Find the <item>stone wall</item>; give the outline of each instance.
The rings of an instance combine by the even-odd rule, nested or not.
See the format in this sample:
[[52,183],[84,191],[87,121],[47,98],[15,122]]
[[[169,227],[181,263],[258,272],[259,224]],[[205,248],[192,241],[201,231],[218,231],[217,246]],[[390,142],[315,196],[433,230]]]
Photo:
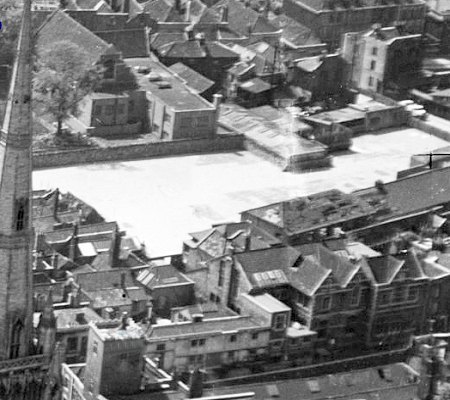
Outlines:
[[33,154],[33,169],[42,169],[100,162],[108,162],[125,161],[167,156],[181,155],[227,151],[239,151],[244,150],[244,136],[237,134],[232,134],[224,136],[210,139],[182,140],[167,142],[145,143],[103,148],[87,148],[70,150],[50,151],[35,151]]

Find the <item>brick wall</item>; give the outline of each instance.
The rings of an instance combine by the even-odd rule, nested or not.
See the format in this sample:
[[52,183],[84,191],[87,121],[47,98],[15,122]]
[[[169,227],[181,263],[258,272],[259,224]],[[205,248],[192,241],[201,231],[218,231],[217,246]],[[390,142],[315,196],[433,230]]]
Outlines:
[[127,145],[118,147],[100,148],[91,148],[57,151],[35,151],[33,155],[33,169],[42,169],[99,162],[124,161],[129,160],[146,159],[156,157],[202,153],[226,151],[239,151],[244,149],[243,144],[243,136],[238,134],[210,139],[185,140]]

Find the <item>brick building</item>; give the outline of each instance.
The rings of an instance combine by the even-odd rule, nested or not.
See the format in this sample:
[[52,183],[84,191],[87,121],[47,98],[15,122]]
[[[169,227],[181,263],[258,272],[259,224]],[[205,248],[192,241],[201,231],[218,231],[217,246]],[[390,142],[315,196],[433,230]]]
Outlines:
[[184,81],[162,64],[149,58],[137,58],[135,59],[126,59],[127,65],[133,69],[139,88],[146,94],[146,117],[151,131],[157,139],[166,140],[212,138],[216,135],[217,123],[218,105],[213,105],[184,84]]
[[355,88],[375,91],[381,93],[389,89],[394,90],[413,88],[420,83],[423,55],[422,34],[406,34],[394,27],[378,27],[367,32],[361,33],[346,33],[343,38],[342,51],[342,56],[345,61],[348,75],[348,82]]
[[425,19],[426,7],[425,2],[420,0],[393,2],[386,1],[374,2],[362,0],[286,0],[283,4],[283,9],[286,14],[291,16],[299,22],[312,30],[321,40],[329,45],[330,51],[339,47],[342,36],[348,32],[357,32],[367,30],[375,23],[380,23],[384,26],[389,26],[400,24],[404,27],[405,31],[413,34],[422,33]]

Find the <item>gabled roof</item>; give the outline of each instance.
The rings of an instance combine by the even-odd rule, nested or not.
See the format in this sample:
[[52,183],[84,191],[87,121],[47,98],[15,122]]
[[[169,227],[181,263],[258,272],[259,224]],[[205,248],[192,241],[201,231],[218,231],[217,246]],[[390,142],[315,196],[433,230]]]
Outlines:
[[367,263],[375,279],[376,283],[381,284],[390,284],[393,280],[402,267],[404,263],[404,261],[399,260],[389,255],[383,255],[378,257],[374,257],[367,260]]
[[334,253],[334,252],[321,245],[316,244],[314,253],[312,255],[319,264],[323,267],[331,270],[333,280],[342,287],[346,287],[351,280],[360,268],[360,265],[351,262],[347,259]]
[[172,13],[173,9],[173,5],[170,1],[166,0],[150,0],[143,4],[143,10],[145,13],[149,13],[152,18],[161,22],[181,22],[182,20],[181,16],[177,13]]
[[291,269],[288,273],[289,283],[295,288],[301,292],[309,296],[313,296],[318,289],[331,273],[331,269],[323,267],[317,259],[313,256],[306,256],[301,264],[297,268]]
[[306,72],[313,72],[320,68],[323,63],[323,57],[321,56],[317,56],[315,57],[310,57],[300,60],[296,62],[296,67]]
[[255,287],[267,287],[285,285],[289,283],[287,271],[295,265],[299,261],[301,254],[296,250],[290,247],[276,247],[274,248],[264,249],[239,253],[234,255],[235,260],[240,264],[250,283]]
[[72,42],[82,48],[86,53],[90,62],[93,64],[99,61],[100,57],[108,51],[115,47],[107,43],[82,25],[77,22],[63,11],[59,10],[50,16],[44,24],[40,28],[37,33],[36,46],[39,52],[50,47],[53,43],[65,40]]

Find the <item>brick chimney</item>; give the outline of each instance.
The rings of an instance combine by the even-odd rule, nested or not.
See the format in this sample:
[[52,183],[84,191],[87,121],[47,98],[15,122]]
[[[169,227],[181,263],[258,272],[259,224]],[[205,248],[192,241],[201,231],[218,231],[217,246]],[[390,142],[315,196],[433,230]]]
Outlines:
[[226,5],[222,7],[221,12],[221,22],[225,23],[228,22],[228,6]]
[[190,22],[191,16],[191,0],[188,0],[186,5],[185,16],[185,20],[186,22]]

